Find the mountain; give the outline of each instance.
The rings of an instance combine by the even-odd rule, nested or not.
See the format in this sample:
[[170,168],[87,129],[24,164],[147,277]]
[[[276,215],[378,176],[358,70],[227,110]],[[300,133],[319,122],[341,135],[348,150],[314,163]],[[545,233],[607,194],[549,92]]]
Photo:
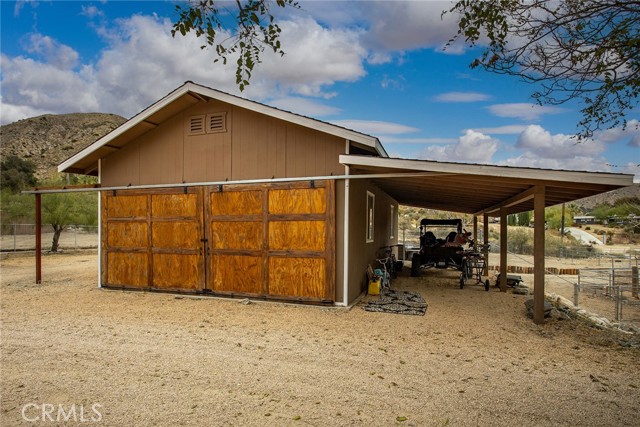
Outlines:
[[587,213],[597,205],[608,203],[609,204],[614,204],[619,199],[624,198],[635,197],[640,198],[640,184],[633,184],[632,186],[626,187],[589,197],[577,200],[572,203],[580,207],[583,212]]
[[36,165],[36,175],[39,179],[56,170],[57,165],[79,151],[122,124],[127,120],[119,115],[96,113],[76,113],[72,114],[53,115],[49,114],[26,119],[0,126],[0,156],[4,158],[9,155],[13,155],[30,160]]

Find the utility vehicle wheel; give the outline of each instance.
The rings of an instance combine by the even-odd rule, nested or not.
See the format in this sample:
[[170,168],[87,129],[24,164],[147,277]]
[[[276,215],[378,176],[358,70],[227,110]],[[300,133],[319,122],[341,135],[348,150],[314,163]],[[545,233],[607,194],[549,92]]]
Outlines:
[[411,277],[418,277],[420,272],[420,266],[421,260],[420,255],[416,253],[417,254],[413,254],[412,258],[411,271]]
[[490,287],[490,283],[488,279],[487,278],[484,284],[485,290],[488,291],[489,291]]
[[460,280],[460,289],[463,289],[465,284],[465,280],[463,275],[461,275]]

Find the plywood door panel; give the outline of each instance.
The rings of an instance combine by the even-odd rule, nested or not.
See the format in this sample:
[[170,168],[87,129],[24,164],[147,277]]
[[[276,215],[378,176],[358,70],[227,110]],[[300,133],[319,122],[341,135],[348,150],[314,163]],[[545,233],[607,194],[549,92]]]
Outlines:
[[262,256],[222,255],[213,255],[211,265],[215,273],[213,281],[213,290],[232,293],[243,294],[262,294],[263,287],[262,283],[263,273],[263,265]]
[[212,192],[210,195],[210,213],[215,216],[238,215],[262,215],[263,210],[262,191],[234,191]]
[[195,290],[199,289],[200,275],[200,269],[198,263],[198,256],[192,254],[160,253],[153,253],[153,287],[166,289],[166,288]]
[[310,188],[306,189],[294,189],[272,190],[269,193],[269,214],[321,214],[326,212],[326,192],[324,188]]
[[325,260],[321,258],[270,257],[269,262],[269,290],[271,295],[307,298],[325,299],[326,282],[325,277],[326,272],[325,267]]
[[103,269],[102,280],[103,285],[108,286],[186,290],[200,290],[204,288],[205,269],[204,260],[204,239],[202,219],[203,207],[203,188],[188,188],[183,189],[125,190],[113,193],[107,192],[102,193],[103,215],[102,262],[107,268]]
[[146,287],[148,282],[148,257],[147,253],[126,253],[112,252],[107,254],[107,263],[106,268],[110,285],[136,287]]
[[207,287],[215,292],[239,294],[312,301],[332,301],[335,297],[335,259],[334,194],[332,181],[236,186],[210,187],[206,193],[208,197],[205,225],[207,229],[209,255]]
[[155,249],[168,249],[178,251],[185,249],[190,250],[194,253],[199,250],[201,243],[199,240],[199,224],[194,221],[167,221],[163,222],[155,221],[152,224],[152,247]]
[[189,217],[193,218],[197,217],[200,213],[198,209],[198,194],[192,193],[194,194],[160,194],[151,196],[151,201],[153,216],[155,218]]
[[147,222],[110,222],[107,226],[107,243],[109,247],[118,248],[146,248],[148,241],[148,226]]
[[108,197],[108,203],[106,208],[107,214],[109,219],[122,218],[132,218],[141,217],[146,218],[148,210],[147,196],[141,195],[117,195]]
[[313,251],[324,252],[326,235],[325,228],[325,221],[273,221],[269,223],[269,249],[277,251],[294,251],[298,250],[305,251]]
[[211,229],[211,248],[216,249],[261,250],[264,239],[263,226],[263,222],[251,221],[228,221],[222,222],[214,221],[210,223]]

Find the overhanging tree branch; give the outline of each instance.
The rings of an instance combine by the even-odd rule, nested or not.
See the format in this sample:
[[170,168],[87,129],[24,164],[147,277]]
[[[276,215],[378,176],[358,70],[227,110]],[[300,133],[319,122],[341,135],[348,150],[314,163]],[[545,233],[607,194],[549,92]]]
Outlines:
[[591,137],[597,129],[626,126],[626,115],[637,106],[640,93],[640,1],[622,0],[613,1],[585,0],[542,1],[512,0],[459,0],[447,13],[458,13],[458,32],[447,45],[461,39],[470,46],[485,46],[481,53],[471,64],[472,68],[480,67],[494,73],[516,76],[527,82],[539,84],[541,89],[531,95],[540,104],[558,105],[577,98],[585,106],[580,110],[584,117],[578,124],[578,139]]

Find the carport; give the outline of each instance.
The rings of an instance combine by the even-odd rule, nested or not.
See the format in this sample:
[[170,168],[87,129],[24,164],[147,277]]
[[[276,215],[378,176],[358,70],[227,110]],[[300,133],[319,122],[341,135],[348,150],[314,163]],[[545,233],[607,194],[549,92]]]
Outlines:
[[[507,268],[507,215],[529,211],[534,211],[534,322],[540,324],[544,322],[545,266],[545,208],[613,190],[633,184],[633,176],[629,174],[619,174],[470,164],[352,155],[340,155],[340,163],[349,167],[349,175],[368,175],[375,184],[401,204],[474,215],[473,234],[477,238],[478,218],[482,218],[484,230],[488,230],[489,217],[500,217],[500,290],[506,292]],[[484,232],[484,244],[488,243],[488,233]]]

